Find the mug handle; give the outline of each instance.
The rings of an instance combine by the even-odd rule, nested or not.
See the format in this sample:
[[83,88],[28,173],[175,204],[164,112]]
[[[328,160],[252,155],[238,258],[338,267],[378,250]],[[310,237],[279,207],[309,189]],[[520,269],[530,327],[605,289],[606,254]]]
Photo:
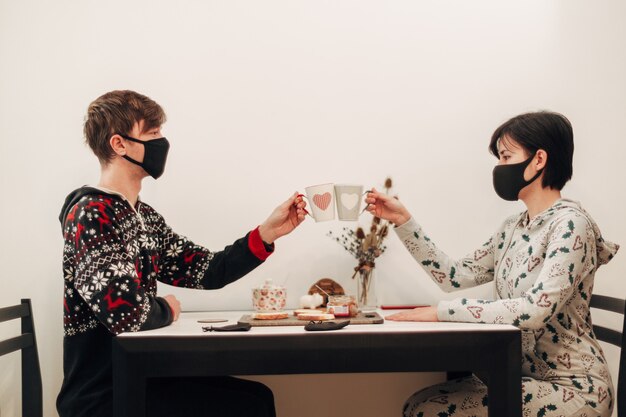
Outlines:
[[[301,197],[307,200],[308,204],[311,205],[311,203],[309,199],[306,195],[300,193],[296,196],[299,197]],[[306,208],[302,209],[304,210],[305,214],[310,216],[310,217],[314,219],[314,217],[310,214]]]
[[[359,216],[364,213],[369,205],[370,204],[366,204],[359,215]],[[364,191],[361,197],[362,197],[371,192],[373,190],[369,189],[365,191]]]

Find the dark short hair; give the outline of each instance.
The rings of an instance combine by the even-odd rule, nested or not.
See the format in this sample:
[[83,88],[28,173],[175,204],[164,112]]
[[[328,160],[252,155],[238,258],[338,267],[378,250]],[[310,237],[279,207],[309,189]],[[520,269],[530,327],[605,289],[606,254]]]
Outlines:
[[135,123],[144,122],[142,133],[154,128],[159,127],[166,122],[166,116],[161,106],[148,97],[130,90],[117,90],[106,93],[95,100],[89,105],[84,125],[84,132],[85,140],[101,163],[107,164],[115,154],[109,142],[112,135],[117,134],[129,135]]
[[519,115],[510,119],[497,128],[493,133],[489,147],[491,153],[498,157],[498,141],[502,138],[507,137],[513,140],[523,148],[529,155],[533,155],[537,150],[542,149],[549,155],[544,172],[542,186],[560,190],[571,179],[573,172],[572,162],[574,149],[573,136],[573,131],[570,121],[562,114],[546,111],[538,111]]

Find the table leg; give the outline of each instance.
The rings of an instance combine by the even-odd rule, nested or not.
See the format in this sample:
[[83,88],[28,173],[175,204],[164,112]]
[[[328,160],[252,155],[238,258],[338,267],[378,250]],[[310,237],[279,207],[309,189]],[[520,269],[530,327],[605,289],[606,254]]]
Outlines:
[[521,370],[521,343],[518,337],[517,341],[510,344],[509,346],[494,353],[493,360],[493,365],[488,371],[488,413],[489,417],[499,417],[503,416],[512,417],[521,417],[522,413]]
[[127,353],[114,343],[113,352],[113,413],[114,417],[142,417],[146,415],[145,409],[146,395],[146,379],[139,370],[137,366],[133,366],[133,361],[129,358]]

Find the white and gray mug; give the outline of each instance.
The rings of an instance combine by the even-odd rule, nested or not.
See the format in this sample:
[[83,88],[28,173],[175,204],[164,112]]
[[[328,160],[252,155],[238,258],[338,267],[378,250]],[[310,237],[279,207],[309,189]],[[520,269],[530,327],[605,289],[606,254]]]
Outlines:
[[337,209],[338,217],[339,220],[350,221],[356,221],[361,213],[360,212],[361,203],[363,192],[363,185],[358,185],[338,184],[334,186]]

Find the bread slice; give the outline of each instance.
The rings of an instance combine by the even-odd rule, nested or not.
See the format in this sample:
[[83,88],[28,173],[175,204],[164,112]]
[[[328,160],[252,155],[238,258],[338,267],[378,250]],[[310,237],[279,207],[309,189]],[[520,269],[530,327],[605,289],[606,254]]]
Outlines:
[[319,312],[321,313],[310,313],[300,314],[297,316],[299,320],[315,321],[319,321],[332,320],[336,317],[332,314],[323,313]]
[[258,312],[253,314],[252,317],[253,319],[262,320],[277,320],[284,319],[288,318],[288,313],[286,312],[281,312],[278,311],[274,312]]
[[298,309],[294,310],[293,314],[296,316],[298,316],[302,314],[318,314],[326,312],[324,310],[312,309],[308,309],[304,308],[306,309]]

